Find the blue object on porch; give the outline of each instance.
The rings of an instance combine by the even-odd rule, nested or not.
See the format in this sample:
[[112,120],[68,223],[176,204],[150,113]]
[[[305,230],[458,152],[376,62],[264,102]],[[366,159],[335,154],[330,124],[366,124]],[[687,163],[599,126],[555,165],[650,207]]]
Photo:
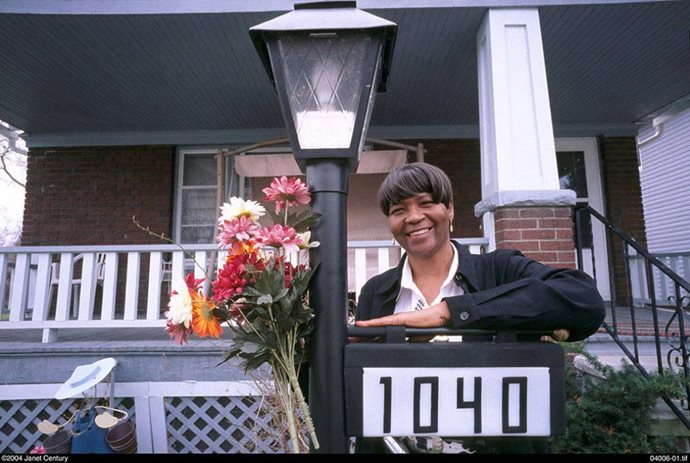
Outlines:
[[72,431],[73,432],[71,453],[76,454],[110,454],[115,453],[106,442],[107,429],[102,429],[94,424],[96,412],[94,407],[91,407],[86,414],[77,418],[73,426]]

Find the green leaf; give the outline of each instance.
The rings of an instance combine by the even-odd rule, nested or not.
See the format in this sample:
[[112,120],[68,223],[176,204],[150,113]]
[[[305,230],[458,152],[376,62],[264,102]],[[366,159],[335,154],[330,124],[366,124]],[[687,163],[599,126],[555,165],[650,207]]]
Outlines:
[[[288,213],[286,224],[294,228],[297,233],[302,233],[307,231],[315,225],[321,215],[309,208],[300,208]],[[272,211],[270,214],[274,223],[282,224],[285,219],[284,214],[276,214]]]
[[243,343],[242,347],[241,345],[241,350],[243,353],[247,353],[251,354],[259,352],[262,350],[262,346],[258,344],[251,342],[246,342],[248,343]]
[[233,349],[227,352],[226,352],[222,360],[216,364],[216,366],[223,365],[221,364],[225,363],[235,357],[240,353],[240,349]]
[[268,305],[272,304],[273,300],[273,299],[272,295],[268,294],[262,294],[257,300],[257,304],[264,305]]
[[253,371],[259,368],[260,366],[269,361],[271,356],[270,353],[267,353],[262,355],[254,357],[248,358],[245,365],[245,371]]
[[[285,288],[283,284],[280,290],[277,295],[275,295],[273,302],[278,302],[289,294],[289,288]],[[284,277],[283,280],[284,282]]]
[[264,319],[266,319],[270,318],[268,309],[266,307],[262,306],[258,305],[260,306],[254,306],[252,310],[256,313],[255,314]]

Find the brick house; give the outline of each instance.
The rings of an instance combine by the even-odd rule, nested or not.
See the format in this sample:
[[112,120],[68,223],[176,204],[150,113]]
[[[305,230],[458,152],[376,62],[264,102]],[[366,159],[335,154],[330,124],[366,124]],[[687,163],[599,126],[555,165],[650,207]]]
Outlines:
[[[246,29],[292,8],[292,1],[277,0],[268,2],[124,3],[5,2],[0,7],[0,33],[7,65],[0,68],[0,119],[23,131],[29,150],[22,247],[33,250],[0,256],[0,276],[24,275],[25,285],[1,287],[0,296],[0,331],[49,342],[71,327],[85,329],[163,328],[164,272],[181,273],[184,268],[175,249],[139,228],[132,219],[200,254],[211,252],[216,212],[216,153],[286,136],[276,98]],[[593,220],[590,233],[576,253],[572,208],[580,203],[589,205],[646,248],[645,214],[655,198],[654,187],[643,202],[638,143],[670,111],[685,114],[690,87],[688,32],[690,3],[683,1],[520,1],[421,1],[398,2],[359,1],[357,6],[399,24],[388,92],[378,95],[369,130],[368,151],[392,149],[384,141],[407,147],[405,161],[423,160],[443,168],[454,182],[456,210],[453,237],[485,250],[510,246],[553,266],[580,266],[594,275],[604,298],[616,305],[643,296],[632,292],[626,270],[627,251],[621,242],[609,239],[605,226]],[[393,265],[397,256],[374,198],[385,171],[352,175],[348,208],[350,252],[350,290],[356,295],[362,281],[387,264]],[[255,195],[275,171],[256,165],[253,175],[243,175],[236,157],[225,160],[225,195]],[[30,378],[10,377],[5,384],[60,383],[59,370],[44,369]],[[159,435],[140,435],[150,451],[179,450]],[[97,267],[100,254],[106,255],[106,276],[89,284],[85,274]],[[143,353],[120,378],[131,383],[144,368]],[[249,151],[244,157],[290,153],[286,145]],[[78,363],[67,354],[52,359],[65,370]],[[184,381],[172,368],[161,368],[163,381]],[[71,276],[54,279],[53,269],[63,261]],[[92,342],[85,356],[94,359],[106,354]],[[13,444],[8,437],[0,449],[27,450],[29,444]],[[674,159],[686,155],[690,145],[686,138],[681,152],[668,155]],[[203,381],[218,382],[218,373],[204,373]],[[163,396],[147,399],[162,411]],[[151,383],[162,380],[150,372],[141,374]],[[13,371],[15,364],[0,364],[0,370]],[[167,353],[177,367],[184,360]],[[82,275],[79,287],[69,286]]]

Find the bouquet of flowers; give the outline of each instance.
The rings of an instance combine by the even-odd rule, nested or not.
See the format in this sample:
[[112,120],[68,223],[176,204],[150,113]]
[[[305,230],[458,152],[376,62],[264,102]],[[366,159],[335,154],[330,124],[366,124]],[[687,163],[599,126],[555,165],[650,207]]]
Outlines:
[[300,179],[283,177],[272,180],[269,187],[263,189],[263,202],[275,203],[272,225],[262,226],[258,220],[267,213],[265,207],[254,201],[233,197],[221,207],[218,238],[221,250],[227,250],[227,255],[211,285],[211,295],[203,294],[203,280],[195,279],[193,274],[173,283],[168,309],[165,313],[167,320],[167,333],[180,344],[184,344],[192,333],[200,337],[221,337],[224,323],[232,333],[231,348],[220,363],[239,356],[246,371],[254,371],[264,364],[270,365],[276,391],[286,417],[290,438],[289,449],[295,453],[300,451],[298,416],[303,420],[314,448],[319,447],[309,410],[298,382],[300,365],[306,360],[308,336],[313,328],[314,310],[309,306],[307,289],[314,270],[305,263],[309,248],[317,246],[317,242],[310,242],[310,228],[320,216],[308,208],[311,198],[306,186]]

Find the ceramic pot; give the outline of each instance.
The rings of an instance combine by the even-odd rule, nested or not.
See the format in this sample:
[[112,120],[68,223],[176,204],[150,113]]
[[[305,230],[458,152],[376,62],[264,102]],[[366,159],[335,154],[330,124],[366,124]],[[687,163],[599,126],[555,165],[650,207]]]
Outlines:
[[66,454],[70,453],[71,449],[71,440],[72,436],[65,430],[59,430],[59,431],[47,437],[43,443],[45,449],[47,454]]
[[137,446],[135,426],[132,421],[127,420],[116,425],[107,432],[106,441],[113,451],[117,453],[123,453],[130,454],[135,452]]

